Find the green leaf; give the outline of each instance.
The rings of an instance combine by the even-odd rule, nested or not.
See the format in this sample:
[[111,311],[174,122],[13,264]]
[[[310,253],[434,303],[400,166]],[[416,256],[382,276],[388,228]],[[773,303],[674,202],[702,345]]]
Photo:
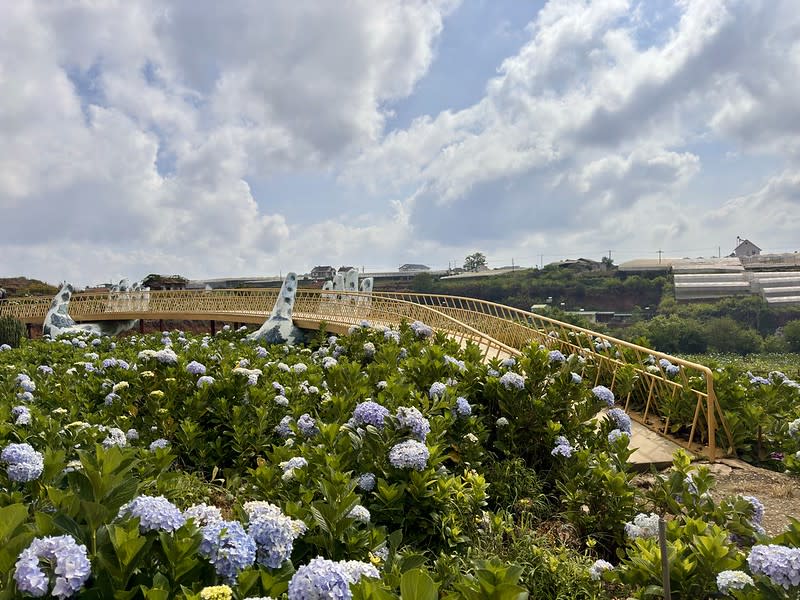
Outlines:
[[400,586],[402,600],[438,600],[438,586],[428,574],[419,569],[414,569],[402,574]]
[[0,508],[0,544],[4,543],[27,518],[28,514],[28,507],[20,503]]

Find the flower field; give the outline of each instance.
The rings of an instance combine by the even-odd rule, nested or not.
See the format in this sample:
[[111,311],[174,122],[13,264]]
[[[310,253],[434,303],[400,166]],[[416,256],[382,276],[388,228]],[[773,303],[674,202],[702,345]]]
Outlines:
[[[678,452],[673,469],[645,493],[632,486],[629,466],[631,422],[607,387],[593,385],[596,367],[583,358],[531,345],[520,357],[483,363],[478,346],[463,347],[417,322],[393,330],[364,324],[339,338],[321,333],[305,346],[258,346],[229,328],[210,338],[175,332],[115,339],[86,337],[23,342],[21,348],[0,347],[0,599],[39,597],[110,599],[422,599],[627,598],[663,595],[658,532],[660,517],[665,517],[672,597],[790,598],[800,591],[800,522],[794,521],[782,535],[770,539],[760,526],[764,508],[755,497],[733,497],[717,503],[710,496],[713,476]],[[760,383],[721,376],[720,386],[741,387],[740,405],[776,402],[785,416],[759,433],[765,451],[780,447],[792,469],[800,421],[790,421],[792,386],[776,375]]]

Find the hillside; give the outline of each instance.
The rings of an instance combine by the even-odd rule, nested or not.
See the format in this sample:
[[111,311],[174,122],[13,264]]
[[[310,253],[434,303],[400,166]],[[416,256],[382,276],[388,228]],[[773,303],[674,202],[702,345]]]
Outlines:
[[53,295],[59,290],[56,286],[34,279],[30,279],[20,276],[18,277],[0,278],[0,288],[4,288],[9,297],[14,297],[36,295]]

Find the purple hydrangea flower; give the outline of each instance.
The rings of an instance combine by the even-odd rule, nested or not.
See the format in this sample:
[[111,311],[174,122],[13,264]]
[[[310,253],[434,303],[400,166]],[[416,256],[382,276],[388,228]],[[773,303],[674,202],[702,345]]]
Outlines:
[[314,419],[307,412],[297,419],[297,425],[300,433],[306,437],[312,437],[318,434],[319,430]]
[[353,413],[353,420],[356,425],[371,425],[379,429],[383,429],[385,419],[389,414],[389,410],[376,402],[369,400],[357,404]]
[[118,518],[130,517],[139,518],[140,531],[144,533],[151,531],[165,531],[172,532],[184,525],[186,518],[177,507],[163,496],[154,497],[145,495],[141,495],[121,507],[118,514]]
[[592,392],[597,399],[606,403],[608,407],[613,407],[615,402],[614,394],[610,389],[602,385],[598,385],[592,389]]
[[37,367],[38,371],[45,375],[51,375],[55,372],[54,371],[50,366],[46,365],[41,365]]
[[566,358],[562,352],[558,350],[553,350],[548,352],[548,359],[550,363],[564,363],[566,360]]
[[[78,544],[71,535],[35,538],[28,547],[21,552],[15,565],[14,578],[18,590],[36,597],[43,597],[50,591],[51,596],[62,599],[70,597],[81,589],[91,574],[91,567],[85,546]],[[49,584],[55,575],[53,589],[49,590]],[[47,574],[41,567],[42,560],[47,567]]]
[[445,364],[453,365],[461,372],[466,371],[466,366],[464,362],[448,355],[444,355]]
[[422,414],[419,410],[414,407],[399,407],[395,416],[400,428],[405,428],[409,429],[414,437],[419,441],[424,442],[430,430],[430,426],[429,422]]
[[416,440],[407,440],[397,444],[389,451],[389,461],[395,468],[402,469],[413,469],[419,471],[425,470],[430,454],[426,445]]
[[578,373],[572,372],[571,373],[571,379],[574,384],[578,384],[582,383],[582,377]]

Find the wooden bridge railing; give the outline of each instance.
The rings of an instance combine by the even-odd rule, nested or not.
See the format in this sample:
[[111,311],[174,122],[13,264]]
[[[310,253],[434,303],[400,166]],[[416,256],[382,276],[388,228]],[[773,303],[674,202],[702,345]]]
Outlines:
[[[403,293],[374,292],[371,296],[359,293],[327,291],[300,288],[297,292],[293,314],[296,320],[316,324],[358,325],[362,321],[390,326],[405,320],[418,320],[463,342],[470,340],[480,345],[486,357],[515,356],[532,341],[568,354],[574,353],[587,359],[583,375],[593,375],[595,384],[606,383],[625,404],[625,410],[635,407],[644,412],[640,420],[649,426],[648,418],[659,412],[667,416],[659,432],[668,432],[671,415],[689,400],[694,402],[692,423],[686,447],[692,448],[700,426],[706,429],[707,452],[713,460],[717,453],[718,420],[722,426],[721,432],[731,451],[733,440],[717,401],[713,385],[713,374],[708,367],[649,349],[606,335],[523,310],[481,300],[453,296]],[[244,319],[254,322],[267,318],[278,296],[278,289],[189,290],[74,294],[69,306],[69,314],[78,321],[148,318],[179,319]],[[28,323],[42,323],[50,304],[48,296],[0,300],[0,316],[10,315]]]

